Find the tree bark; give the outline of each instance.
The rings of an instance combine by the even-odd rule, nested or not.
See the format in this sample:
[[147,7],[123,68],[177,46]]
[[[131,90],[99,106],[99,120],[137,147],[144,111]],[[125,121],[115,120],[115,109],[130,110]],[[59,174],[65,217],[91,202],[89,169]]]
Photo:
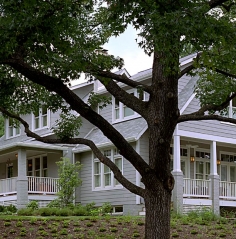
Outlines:
[[169,239],[170,237],[170,213],[171,197],[171,193],[162,186],[161,185],[156,187],[156,192],[153,196],[153,193],[149,193],[145,196],[144,200],[145,200],[146,213],[145,230],[145,239]]

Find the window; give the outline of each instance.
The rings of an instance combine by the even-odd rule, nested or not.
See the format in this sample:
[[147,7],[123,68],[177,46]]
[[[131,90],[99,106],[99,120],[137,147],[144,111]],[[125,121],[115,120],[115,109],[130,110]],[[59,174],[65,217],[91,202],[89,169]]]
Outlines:
[[39,129],[47,127],[49,124],[48,119],[49,121],[49,116],[48,118],[49,112],[45,106],[42,106],[38,111],[33,114],[33,128],[35,129]]
[[[124,104],[113,97],[113,121],[119,121],[124,119],[128,119],[139,116],[138,115],[138,114],[130,108],[128,107]],[[140,92],[139,93],[136,89],[135,91],[129,91],[127,92],[144,101],[145,101],[148,99],[148,95],[147,93],[142,91]]]
[[45,177],[47,177],[47,156],[36,156],[38,157],[34,157],[27,160],[27,176]]
[[236,118],[236,97],[232,99],[229,104],[228,111],[228,117],[232,118]]
[[8,127],[7,132],[7,136],[8,138],[13,137],[20,135],[20,127],[15,125],[14,124],[13,120],[12,118],[8,118],[7,123],[7,129]]
[[197,150],[196,153],[196,159],[194,163],[195,173],[195,178],[198,179],[203,179],[207,180],[209,179],[210,169],[210,153],[206,150],[202,149],[204,150]]
[[[119,182],[114,177],[113,173],[110,169],[110,168],[103,164],[96,158],[93,161],[93,188],[96,189],[103,189],[120,188],[121,186]],[[123,160],[122,156],[118,153],[117,149],[107,149],[109,150],[104,150],[103,153],[104,155],[112,160],[120,170],[122,173],[123,167]]]

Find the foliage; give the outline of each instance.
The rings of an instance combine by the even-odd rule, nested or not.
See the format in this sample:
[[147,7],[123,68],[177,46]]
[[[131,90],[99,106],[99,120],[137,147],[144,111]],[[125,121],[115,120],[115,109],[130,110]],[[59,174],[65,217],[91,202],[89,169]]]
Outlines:
[[0,137],[4,135],[4,118],[1,114],[0,117]]
[[37,210],[39,208],[38,201],[32,200],[26,205],[27,208],[31,208],[33,210]]
[[82,166],[79,161],[72,164],[69,158],[62,158],[62,161],[57,162],[58,167],[58,173],[59,179],[58,184],[59,190],[58,195],[58,199],[60,203],[60,207],[62,208],[67,206],[73,203],[75,190],[82,182],[80,178],[77,176],[79,176],[79,172]]

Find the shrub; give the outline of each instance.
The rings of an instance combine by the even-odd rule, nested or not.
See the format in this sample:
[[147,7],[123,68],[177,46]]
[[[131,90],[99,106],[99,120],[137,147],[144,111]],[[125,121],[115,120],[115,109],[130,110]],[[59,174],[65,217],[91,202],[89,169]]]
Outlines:
[[19,209],[17,212],[18,215],[21,216],[32,216],[33,214],[33,210],[30,208],[22,208],[24,209]]
[[16,206],[11,204],[12,205],[7,206],[6,209],[6,210],[10,212],[15,213],[17,212],[17,210]]
[[112,211],[112,207],[110,203],[109,202],[105,202],[101,207],[101,213],[104,214],[111,213]]
[[82,206],[78,206],[80,207],[76,207],[73,211],[73,215],[78,216],[87,216],[88,214],[88,212],[86,208]]
[[47,206],[47,207],[52,208],[60,208],[60,201],[57,199],[55,199],[51,201]]
[[56,215],[59,216],[67,216],[72,215],[72,211],[68,208],[61,208],[63,209],[59,209],[56,211]]
[[39,208],[38,201],[33,200],[29,202],[26,207],[29,208],[31,208],[33,210],[37,210]]
[[37,210],[38,215],[43,216],[47,216],[56,215],[56,209],[52,208],[41,208]]

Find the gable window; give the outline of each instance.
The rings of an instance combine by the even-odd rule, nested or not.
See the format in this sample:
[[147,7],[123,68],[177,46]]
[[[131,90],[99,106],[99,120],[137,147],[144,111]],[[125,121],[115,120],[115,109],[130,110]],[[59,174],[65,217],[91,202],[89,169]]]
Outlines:
[[8,138],[13,137],[20,135],[20,127],[15,125],[14,126],[13,120],[12,118],[8,118],[7,121],[7,136]]
[[[121,188],[121,184],[114,177],[114,175],[110,168],[103,164],[96,158],[94,158],[93,161],[93,189],[98,190],[108,189]],[[107,149],[109,150],[104,150],[103,153],[104,155],[112,160],[120,170],[122,173],[123,169],[123,159],[116,149]]]
[[[128,107],[124,104],[115,98],[113,96],[113,104],[112,102],[113,108],[113,121],[120,121],[126,119],[130,119],[138,116],[138,115],[135,111]],[[127,92],[134,96],[144,101],[146,101],[148,98],[148,96],[146,92],[140,91],[142,92],[137,92],[137,90],[133,91],[129,91]]]
[[38,111],[33,114],[33,128],[34,130],[43,128],[48,127],[49,123],[48,120],[49,122],[49,113],[48,109],[44,106],[42,106]]

